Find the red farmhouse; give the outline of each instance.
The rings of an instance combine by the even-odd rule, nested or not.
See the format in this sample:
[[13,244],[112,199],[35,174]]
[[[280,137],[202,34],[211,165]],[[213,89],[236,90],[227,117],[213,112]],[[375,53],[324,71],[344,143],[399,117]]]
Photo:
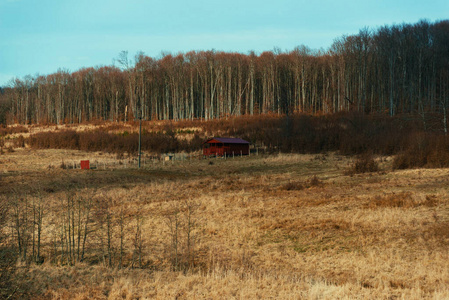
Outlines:
[[250,143],[242,139],[236,138],[211,138],[203,143],[203,155],[208,156],[214,155],[218,156],[229,155],[249,155],[249,145]]

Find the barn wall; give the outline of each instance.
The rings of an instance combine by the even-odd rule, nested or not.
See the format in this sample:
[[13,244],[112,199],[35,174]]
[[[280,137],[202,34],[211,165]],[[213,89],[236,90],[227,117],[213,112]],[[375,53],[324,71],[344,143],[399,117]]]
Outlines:
[[[207,156],[214,155],[232,155],[234,151],[234,155],[248,155],[249,153],[249,145],[247,144],[225,144],[227,145],[210,143],[209,147],[203,146],[203,155]],[[218,145],[220,146],[215,146]]]

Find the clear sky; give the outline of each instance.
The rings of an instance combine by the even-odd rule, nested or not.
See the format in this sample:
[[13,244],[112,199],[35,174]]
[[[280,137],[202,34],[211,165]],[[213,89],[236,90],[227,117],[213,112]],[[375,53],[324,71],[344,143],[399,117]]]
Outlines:
[[26,75],[46,74],[55,73],[60,67],[72,72],[84,67],[110,65],[122,50],[127,50],[131,59],[139,50],[152,57],[160,57],[162,52],[178,53],[193,50],[218,50],[246,53],[252,50],[258,53],[276,48],[289,51],[302,44],[314,49],[327,49],[334,39],[346,34],[355,34],[364,27],[375,29],[380,26],[416,22],[423,18],[432,22],[449,18],[449,0],[269,0],[121,0],[0,0],[0,86],[4,86],[13,77],[22,78]]

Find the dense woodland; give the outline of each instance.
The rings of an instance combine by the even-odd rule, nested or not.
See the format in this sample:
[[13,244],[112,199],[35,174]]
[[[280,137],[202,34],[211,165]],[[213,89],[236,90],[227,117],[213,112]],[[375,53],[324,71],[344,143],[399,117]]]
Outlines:
[[126,51],[121,52],[115,60],[115,65],[81,69],[72,73],[64,69],[46,76],[27,76],[22,79],[11,80],[10,84],[0,90],[0,123],[42,124],[76,123],[95,120],[130,121],[141,117],[145,120],[213,119],[229,116],[261,114],[269,112],[280,114],[299,112],[314,114],[354,111],[394,115],[404,113],[416,113],[422,116],[428,113],[438,113],[443,116],[445,125],[449,101],[449,20],[435,22],[421,21],[416,24],[405,24],[380,27],[375,30],[363,29],[356,35],[338,37],[329,49],[316,51],[302,45],[289,52],[276,50],[259,54],[252,52],[248,54],[206,51],[164,55],[157,59],[138,53],[133,62]]

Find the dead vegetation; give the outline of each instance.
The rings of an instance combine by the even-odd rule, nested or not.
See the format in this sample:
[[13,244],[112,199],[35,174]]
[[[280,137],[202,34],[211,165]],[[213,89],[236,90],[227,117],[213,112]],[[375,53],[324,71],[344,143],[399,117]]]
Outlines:
[[[363,159],[372,156],[388,156],[395,155],[393,169],[405,169],[419,167],[449,167],[449,139],[440,131],[429,131],[421,127],[418,116],[402,115],[393,118],[381,115],[369,115],[348,112],[344,113],[315,116],[304,114],[293,114],[288,117],[272,114],[232,117],[226,119],[171,121],[142,121],[143,150],[153,153],[179,152],[184,151],[189,152],[199,150],[206,137],[217,136],[239,137],[249,141],[256,147],[265,153],[316,153],[318,159],[325,159],[324,153],[331,151],[346,155],[358,155]],[[97,120],[93,123],[76,125],[72,124],[39,126],[10,126],[0,129],[0,137],[6,136],[5,146],[22,147],[26,145],[34,149],[67,149],[87,151],[101,151],[120,155],[124,153],[135,154],[137,150],[139,122],[116,123]],[[373,172],[375,165],[361,161],[362,165],[355,166],[354,173]]]
[[377,195],[369,201],[368,207],[373,208],[387,207],[394,208],[413,208],[423,206],[430,207],[434,207],[438,205],[438,199],[433,195],[428,195],[420,198],[409,192],[401,192],[399,193],[394,193],[386,195]]
[[375,159],[372,154],[368,153],[364,153],[364,154],[358,156],[356,160],[349,170],[345,173],[349,175],[350,175],[375,172],[379,171],[379,165],[377,161]]
[[[447,263],[449,241],[447,203],[447,169],[393,170],[400,159],[362,154],[355,158],[329,153],[314,155],[282,154],[253,156],[245,158],[183,161],[145,165],[140,171],[129,167],[83,171],[73,168],[72,161],[89,158],[104,161],[117,159],[115,154],[69,150],[32,150],[24,146],[27,132],[19,131],[12,138],[2,139],[0,199],[11,208],[6,215],[1,249],[5,264],[1,266],[2,277],[9,283],[0,286],[3,297],[55,299],[82,298],[112,299],[121,298],[329,298],[448,298]],[[69,148],[85,143],[101,148],[110,142],[112,149],[119,144],[123,152],[133,152],[127,145],[134,147],[136,135],[131,129],[125,135],[122,126],[110,126],[93,132],[62,130],[60,134],[61,141],[52,141],[53,134],[43,133],[39,142]],[[164,138],[158,147],[165,147],[166,136],[192,136],[202,131],[195,122],[186,124],[188,130],[166,127],[162,121],[157,129]],[[427,136],[419,139],[421,147],[407,155],[424,154],[420,157],[439,157],[433,152],[425,152]],[[354,144],[348,151],[360,151],[360,147]],[[217,120],[217,127],[228,125]]]
[[323,183],[316,175],[307,180],[304,182],[294,181],[290,181],[282,186],[281,189],[289,191],[296,190],[302,190],[306,188],[317,187],[322,185]]
[[[48,299],[92,298],[97,299],[138,298],[303,298],[307,299],[372,298],[443,299],[449,297],[449,274],[448,193],[449,175],[447,169],[424,169],[358,173],[351,176],[345,172],[355,164],[353,158],[330,153],[322,155],[277,154],[212,160],[179,161],[168,164],[147,165],[141,169],[98,169],[87,171],[59,167],[67,158],[82,159],[88,155],[105,158],[107,154],[81,152],[72,150],[40,150],[18,149],[0,156],[1,175],[0,198],[12,208],[7,215],[3,248],[16,263],[1,270],[11,282],[3,295],[19,298]],[[382,170],[391,170],[392,160],[378,157],[376,161]],[[53,161],[58,168],[47,169]]]

